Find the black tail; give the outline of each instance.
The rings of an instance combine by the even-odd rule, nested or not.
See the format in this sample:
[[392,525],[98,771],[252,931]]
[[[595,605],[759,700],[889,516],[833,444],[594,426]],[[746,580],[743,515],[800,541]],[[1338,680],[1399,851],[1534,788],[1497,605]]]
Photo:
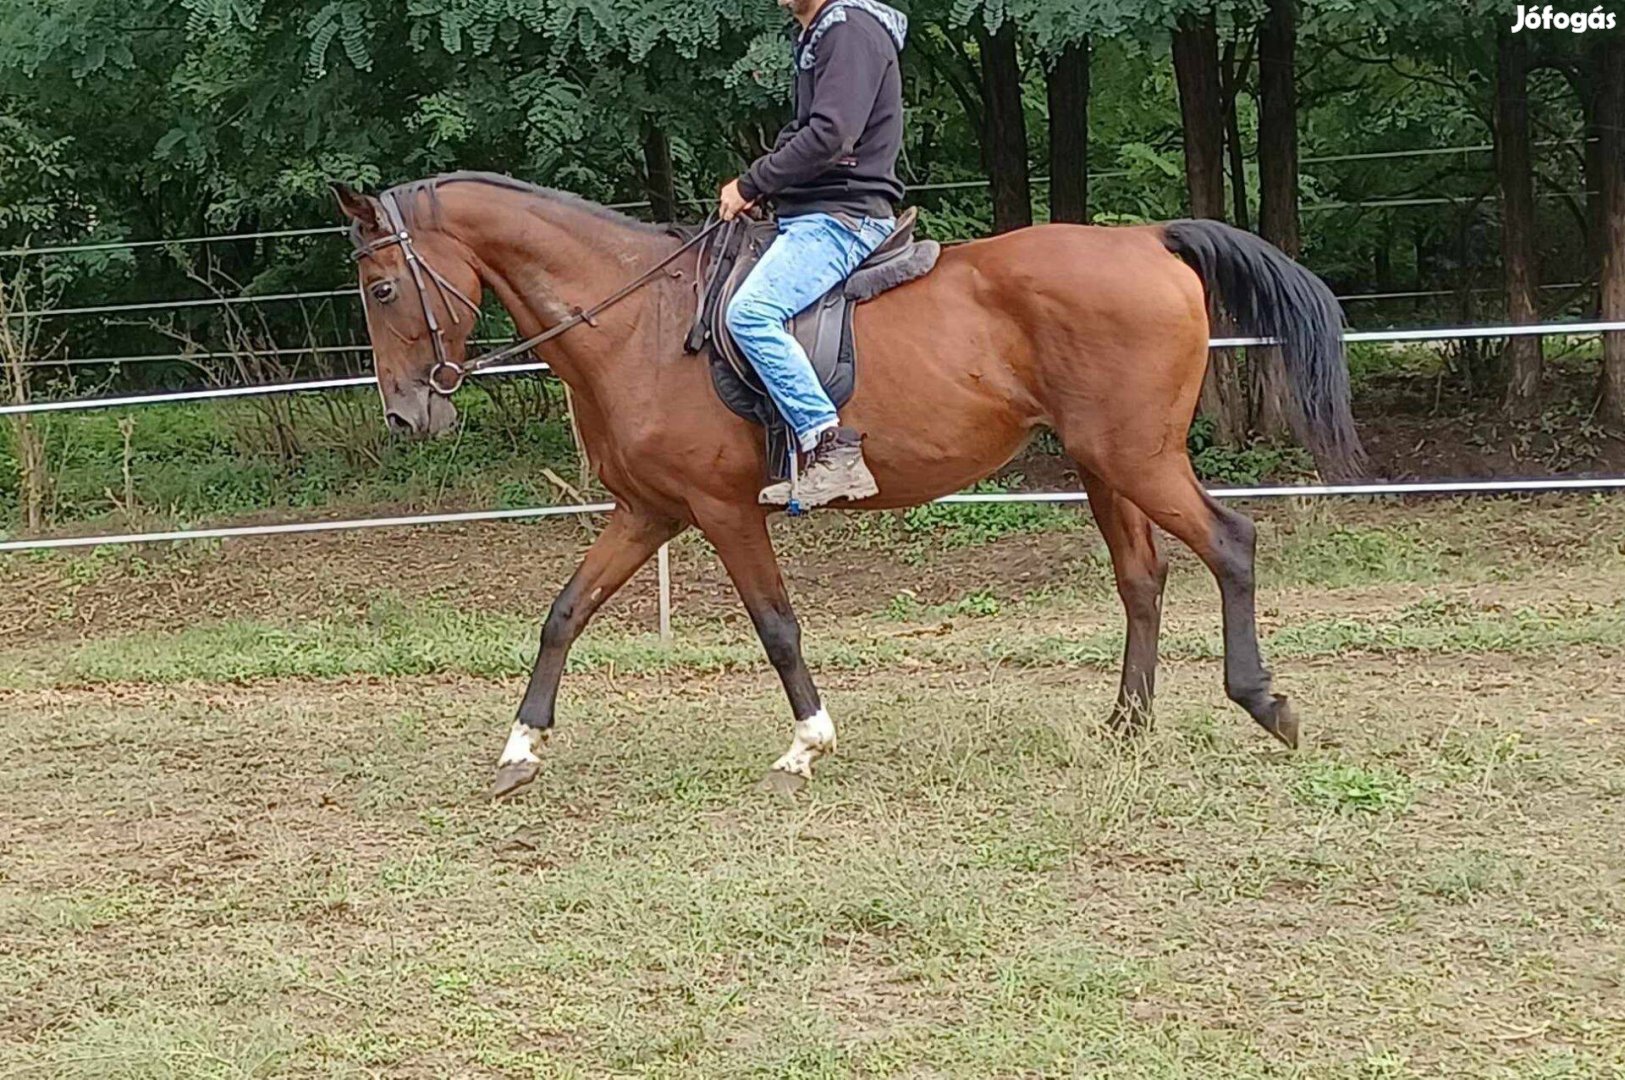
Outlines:
[[1272,338],[1279,341],[1289,382],[1303,417],[1302,434],[1325,479],[1354,479],[1362,473],[1365,456],[1352,418],[1349,381],[1342,337],[1344,323],[1341,305],[1323,281],[1262,238],[1217,221],[1184,219],[1164,226],[1164,245],[1194,269],[1204,281],[1210,297],[1229,311],[1241,335]]

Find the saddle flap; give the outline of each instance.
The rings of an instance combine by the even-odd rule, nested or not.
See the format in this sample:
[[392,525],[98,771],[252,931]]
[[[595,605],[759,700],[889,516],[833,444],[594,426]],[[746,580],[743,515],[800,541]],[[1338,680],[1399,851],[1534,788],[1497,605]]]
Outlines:
[[[684,347],[693,353],[709,345],[710,365],[717,393],[731,411],[766,428],[770,479],[782,479],[788,443],[783,424],[754,368],[734,340],[725,323],[729,302],[778,234],[776,222],[757,222],[741,218],[719,233],[717,241],[700,254],[696,319]],[[937,261],[941,247],[934,241],[914,241],[916,211],[911,206],[900,215],[893,233],[843,282],[793,319],[788,327],[803,348],[832,403],[839,409],[849,400],[855,385],[855,350],[851,316],[856,305],[930,272]]]

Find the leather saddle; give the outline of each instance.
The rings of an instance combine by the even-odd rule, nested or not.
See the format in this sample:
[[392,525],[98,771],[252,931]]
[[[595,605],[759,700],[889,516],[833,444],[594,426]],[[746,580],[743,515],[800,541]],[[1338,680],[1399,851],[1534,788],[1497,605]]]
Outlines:
[[[776,221],[753,221],[742,216],[717,232],[700,254],[697,314],[684,346],[688,353],[706,352],[714,385],[721,400],[738,415],[765,428],[769,481],[776,481],[787,475],[792,434],[768,396],[758,375],[729,332],[724,318],[730,299],[778,235]],[[934,240],[915,240],[916,209],[911,207],[900,213],[893,233],[844,281],[792,320],[790,328],[811,361],[817,376],[837,409],[844,405],[853,392],[856,374],[856,352],[852,329],[852,312],[857,305],[928,273],[937,263],[941,246]]]

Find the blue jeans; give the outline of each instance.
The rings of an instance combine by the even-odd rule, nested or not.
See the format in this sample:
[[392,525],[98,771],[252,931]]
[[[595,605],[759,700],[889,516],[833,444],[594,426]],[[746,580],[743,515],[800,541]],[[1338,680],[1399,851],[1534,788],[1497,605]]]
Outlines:
[[831,214],[811,213],[778,221],[779,236],[757,264],[729,304],[725,319],[730,332],[761,378],[774,403],[794,431],[803,451],[815,448],[820,433],[838,425],[837,413],[801,346],[786,327],[787,322],[846,279],[894,230],[895,219],[859,218],[856,232]]

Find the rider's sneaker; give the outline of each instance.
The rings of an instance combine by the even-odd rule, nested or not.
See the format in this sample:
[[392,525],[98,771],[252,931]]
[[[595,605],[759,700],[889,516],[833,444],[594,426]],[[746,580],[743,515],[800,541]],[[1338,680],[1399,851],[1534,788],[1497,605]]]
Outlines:
[[812,509],[837,500],[862,500],[878,494],[879,488],[863,457],[861,433],[849,428],[840,427],[824,430],[794,488],[786,481],[762,489],[758,500],[764,505],[787,506],[793,499],[804,509]]

